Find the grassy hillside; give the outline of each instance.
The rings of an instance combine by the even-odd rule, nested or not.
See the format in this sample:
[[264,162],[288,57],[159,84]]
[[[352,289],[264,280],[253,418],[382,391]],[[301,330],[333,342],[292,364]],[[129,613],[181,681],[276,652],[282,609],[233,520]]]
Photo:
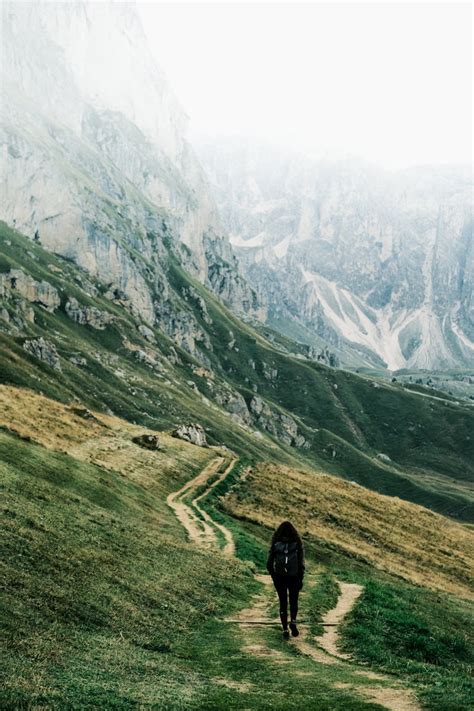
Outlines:
[[[262,709],[306,708],[321,711],[360,711],[384,708],[353,690],[355,675],[350,667],[328,667],[282,646],[278,630],[265,627],[259,640],[275,650],[273,658],[251,652],[252,632],[242,633],[218,619],[248,605],[257,585],[251,570],[263,567],[270,529],[282,515],[295,517],[306,537],[308,578],[317,582],[303,592],[302,613],[318,623],[322,612],[334,604],[334,577],[362,582],[367,589],[346,628],[344,642],[358,658],[401,678],[408,677],[431,709],[468,707],[468,584],[465,568],[472,559],[468,529],[416,506],[377,495],[361,487],[316,472],[293,471],[280,465],[258,465],[246,476],[246,466],[237,467],[230,480],[214,491],[205,505],[234,531],[239,559],[224,558],[218,551],[195,548],[165,502],[169,492],[177,490],[219,453],[228,458],[227,450],[197,448],[160,432],[161,451],[147,451],[131,440],[145,428],[103,413],[86,413],[29,391],[5,386],[0,388],[0,466],[3,502],[2,546],[5,552],[3,567],[2,632],[7,643],[2,666],[2,708],[65,708]],[[403,635],[385,632],[404,618]],[[429,592],[442,587],[460,596]]]
[[[161,434],[162,452],[151,452],[140,448],[130,440],[144,429],[112,417],[82,418],[64,406],[28,393],[29,411],[15,409],[13,426],[21,435],[0,431],[0,468],[3,491],[2,547],[5,552],[2,574],[4,589],[1,614],[2,634],[6,644],[2,662],[1,708],[85,708],[130,709],[134,708],[187,709],[288,709],[288,697],[308,699],[308,708],[363,711],[377,707],[337,688],[304,658],[298,668],[302,675],[279,680],[268,660],[246,653],[233,629],[217,619],[247,604],[256,587],[249,565],[225,558],[215,551],[198,549],[186,541],[183,529],[165,503],[166,495],[180,486],[216,455],[216,451],[197,448]],[[10,390],[1,407],[4,416],[16,393]]]
[[336,579],[363,585],[364,592],[343,627],[343,647],[354,659],[375,669],[404,677],[414,685],[425,709],[457,711],[471,707],[473,694],[474,637],[472,633],[473,601],[472,571],[474,567],[474,535],[471,528],[453,522],[421,507],[375,494],[355,485],[315,472],[303,472],[268,463],[254,468],[245,479],[236,482],[220,505],[225,515],[236,517],[245,533],[241,536],[255,547],[265,545],[272,531],[281,520],[289,518],[296,523],[304,537],[309,572],[319,569],[325,571],[311,594],[311,615],[313,632],[321,634],[320,615],[335,605],[338,593]]
[[245,479],[235,486],[225,500],[226,509],[238,518],[250,521],[271,530],[291,512],[292,517],[316,552],[320,546],[369,565],[413,583],[437,590],[452,592],[460,597],[473,598],[471,574],[474,564],[474,535],[471,530],[424,508],[398,499],[393,499],[368,491],[359,485],[339,480],[322,473],[302,471],[266,462],[253,468]]
[[[474,410],[469,403],[459,404],[408,391],[398,384],[384,383],[302,359],[295,345],[296,356],[289,353],[290,343],[270,342],[248,324],[244,323],[182,269],[177,255],[170,252],[164,266],[169,292],[160,309],[171,308],[169,324],[184,314],[203,335],[191,353],[157,327],[150,329],[122,299],[109,299],[107,287],[63,258],[57,257],[4,225],[0,227],[0,273],[20,268],[37,281],[45,280],[59,291],[61,304],[53,313],[34,301],[26,305],[33,310],[34,322],[21,316],[25,303],[8,289],[2,302],[9,319],[0,318],[0,378],[3,383],[30,387],[62,402],[79,402],[147,426],[165,428],[183,421],[197,420],[206,427],[210,444],[225,444],[238,452],[260,460],[271,459],[289,465],[296,462],[301,468],[314,466],[382,493],[409,500],[463,521],[473,520],[474,437]],[[67,316],[65,305],[71,297],[114,318],[102,331],[76,322]],[[25,340],[42,336],[57,348],[61,370],[55,369],[24,351]],[[283,424],[289,418],[306,444],[296,446],[286,438]],[[258,418],[250,408],[256,394],[271,411],[267,421]]]

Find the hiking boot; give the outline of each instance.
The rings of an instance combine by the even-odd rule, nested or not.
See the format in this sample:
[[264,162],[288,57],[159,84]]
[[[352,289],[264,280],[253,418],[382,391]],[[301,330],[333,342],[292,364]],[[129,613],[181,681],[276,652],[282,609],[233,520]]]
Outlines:
[[284,629],[286,630],[283,630],[283,638],[285,639],[289,639],[290,634],[288,629]]
[[299,629],[298,631],[297,625],[295,621],[291,621],[293,622],[290,622],[290,627],[292,636],[295,637],[299,636]]

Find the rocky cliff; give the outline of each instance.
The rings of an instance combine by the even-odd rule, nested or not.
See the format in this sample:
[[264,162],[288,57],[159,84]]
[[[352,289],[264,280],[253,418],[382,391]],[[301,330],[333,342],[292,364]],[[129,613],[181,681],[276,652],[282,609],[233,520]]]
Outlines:
[[1,131],[2,153],[0,218],[39,241],[46,248],[66,256],[110,284],[111,290],[124,295],[143,320],[153,324],[162,312],[166,285],[163,262],[169,248],[177,255],[186,269],[239,312],[256,315],[259,308],[255,294],[239,273],[233,252],[223,231],[206,179],[186,139],[187,119],[151,55],[133,3],[86,2],[64,3],[35,2],[13,3],[2,3],[2,72]]
[[200,145],[199,154],[213,186],[220,211],[248,278],[264,289],[269,305],[269,322],[289,334],[318,344],[321,338],[330,343],[346,363],[404,368],[446,368],[474,364],[474,247],[472,235],[472,173],[468,168],[428,167],[389,173],[358,161],[334,163],[281,153],[269,148],[231,141],[220,144]]

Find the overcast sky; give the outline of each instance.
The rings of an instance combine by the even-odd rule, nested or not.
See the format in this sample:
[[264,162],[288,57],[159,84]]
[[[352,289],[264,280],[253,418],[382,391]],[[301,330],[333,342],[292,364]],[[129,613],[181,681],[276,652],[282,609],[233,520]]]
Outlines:
[[154,53],[189,116],[192,132],[208,135],[237,135],[268,140],[274,144],[329,156],[357,155],[390,167],[443,162],[468,162],[472,155],[472,8],[470,3],[384,3],[270,3],[183,3],[139,2],[140,13]]

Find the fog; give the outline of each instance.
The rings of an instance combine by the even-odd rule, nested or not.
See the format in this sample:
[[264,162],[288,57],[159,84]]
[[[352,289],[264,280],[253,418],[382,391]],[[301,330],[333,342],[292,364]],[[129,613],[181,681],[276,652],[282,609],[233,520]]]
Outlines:
[[417,164],[470,162],[472,153],[472,9],[470,3],[180,3],[140,2],[139,9],[153,51],[190,118],[191,135],[243,136],[328,157],[354,155],[394,168]]

